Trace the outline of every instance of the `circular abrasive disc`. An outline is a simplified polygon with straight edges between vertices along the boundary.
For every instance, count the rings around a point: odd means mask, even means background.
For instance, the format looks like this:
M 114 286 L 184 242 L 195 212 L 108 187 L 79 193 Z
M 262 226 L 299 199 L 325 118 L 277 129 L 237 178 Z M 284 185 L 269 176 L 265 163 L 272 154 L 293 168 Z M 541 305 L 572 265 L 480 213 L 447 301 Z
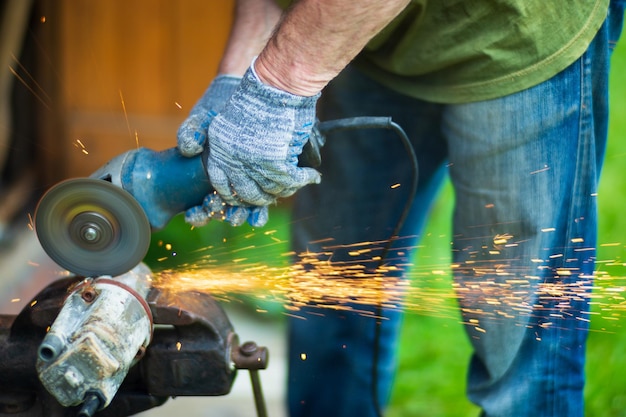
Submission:
M 128 192 L 104 180 L 87 178 L 64 180 L 46 192 L 39 202 L 35 212 L 34 225 L 37 236 L 45 252 L 60 266 L 75 274 L 90 277 L 105 275 L 117 276 L 130 270 L 140 263 L 146 254 L 150 243 L 151 230 L 149 222 L 141 206 Z

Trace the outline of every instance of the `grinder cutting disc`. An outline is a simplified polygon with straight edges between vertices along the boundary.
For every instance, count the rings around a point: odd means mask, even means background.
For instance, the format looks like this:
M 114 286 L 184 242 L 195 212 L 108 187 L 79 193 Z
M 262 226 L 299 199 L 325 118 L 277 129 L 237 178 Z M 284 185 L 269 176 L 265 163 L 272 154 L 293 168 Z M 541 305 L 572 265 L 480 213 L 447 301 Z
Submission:
M 140 263 L 146 254 L 150 243 L 151 229 L 147 217 L 138 202 L 126 191 L 104 180 L 84 178 L 63 181 L 46 192 L 39 202 L 35 214 L 34 225 L 39 240 L 44 250 L 57 264 L 71 272 L 81 276 L 119 275 L 128 271 Z

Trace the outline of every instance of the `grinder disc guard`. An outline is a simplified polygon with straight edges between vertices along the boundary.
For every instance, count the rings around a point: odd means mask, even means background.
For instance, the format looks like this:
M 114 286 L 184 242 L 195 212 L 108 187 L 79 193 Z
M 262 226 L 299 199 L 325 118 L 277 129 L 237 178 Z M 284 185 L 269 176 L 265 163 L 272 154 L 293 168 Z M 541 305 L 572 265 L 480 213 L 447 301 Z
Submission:
M 146 254 L 150 243 L 151 229 L 148 219 L 138 202 L 126 191 L 104 180 L 87 178 L 65 180 L 46 192 L 39 202 L 35 214 L 34 225 L 37 236 L 45 252 L 60 266 L 75 274 L 84 276 L 119 275 L 128 271 L 141 262 Z

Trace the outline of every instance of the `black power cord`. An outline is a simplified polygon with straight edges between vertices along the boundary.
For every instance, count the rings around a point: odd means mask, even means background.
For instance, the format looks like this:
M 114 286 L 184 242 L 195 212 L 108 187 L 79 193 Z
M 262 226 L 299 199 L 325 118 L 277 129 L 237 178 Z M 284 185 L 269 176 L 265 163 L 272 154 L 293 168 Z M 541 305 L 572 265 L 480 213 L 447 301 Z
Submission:
M 405 223 L 416 195 L 419 178 L 419 166 L 415 151 L 405 131 L 389 117 L 372 117 L 364 116 L 319 122 L 316 127 L 322 135 L 316 139 L 320 141 L 316 146 L 319 158 L 319 147 L 323 146 L 325 134 L 344 130 L 363 129 L 386 129 L 395 132 L 407 151 L 413 172 L 413 176 L 408 196 L 402 212 L 387 243 L 384 248 L 377 267 L 381 267 Z M 372 359 L 372 400 L 374 409 L 377 416 L 384 417 L 378 398 L 378 364 L 380 353 L 380 345 L 383 310 L 383 305 L 379 302 L 376 308 L 376 322 L 374 338 L 374 347 Z

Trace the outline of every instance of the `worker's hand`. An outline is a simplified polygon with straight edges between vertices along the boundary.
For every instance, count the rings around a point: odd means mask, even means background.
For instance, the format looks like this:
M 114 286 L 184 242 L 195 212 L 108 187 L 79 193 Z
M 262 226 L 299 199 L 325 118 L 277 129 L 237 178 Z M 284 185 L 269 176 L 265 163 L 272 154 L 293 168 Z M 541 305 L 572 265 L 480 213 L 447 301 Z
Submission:
M 213 187 L 227 204 L 235 206 L 266 206 L 275 202 L 277 198 L 290 196 L 303 186 L 320 181 L 320 175 L 314 168 L 298 167 L 298 158 L 313 129 L 315 120 L 315 107 L 319 94 L 311 97 L 299 96 L 263 84 L 255 73 L 253 63 L 244 76 L 240 84 L 224 108 L 211 122 L 208 129 L 208 139 L 209 153 L 207 163 L 209 179 Z
M 185 221 L 193 226 L 199 227 L 204 225 L 211 220 L 227 221 L 233 226 L 239 226 L 247 221 L 252 227 L 262 227 L 267 223 L 268 217 L 268 206 L 254 207 L 231 206 L 226 204 L 216 192 L 205 197 L 202 205 L 194 207 L 186 211 L 185 216 Z
M 177 136 L 177 145 L 182 155 L 192 157 L 203 152 L 207 141 L 207 129 L 213 118 L 224 106 L 241 81 L 241 77 L 228 75 L 220 75 L 214 79 L 204 94 L 192 109 L 188 117 L 179 128 Z M 268 212 L 267 207 L 234 207 L 225 204 L 218 194 L 214 193 L 205 197 L 202 205 L 193 207 L 185 212 L 185 221 L 193 226 L 199 227 L 204 225 L 213 219 L 227 222 L 234 226 L 239 226 L 246 222 L 255 227 L 264 226 L 268 219 Z
M 178 130 L 177 137 L 177 145 L 182 155 L 189 156 L 194 156 L 200 154 L 205 149 L 207 134 L 207 129 L 214 116 L 222 110 L 224 106 L 241 82 L 241 77 L 229 75 L 219 75 L 213 81 L 203 95 L 194 106 L 186 120 L 182 123 Z

